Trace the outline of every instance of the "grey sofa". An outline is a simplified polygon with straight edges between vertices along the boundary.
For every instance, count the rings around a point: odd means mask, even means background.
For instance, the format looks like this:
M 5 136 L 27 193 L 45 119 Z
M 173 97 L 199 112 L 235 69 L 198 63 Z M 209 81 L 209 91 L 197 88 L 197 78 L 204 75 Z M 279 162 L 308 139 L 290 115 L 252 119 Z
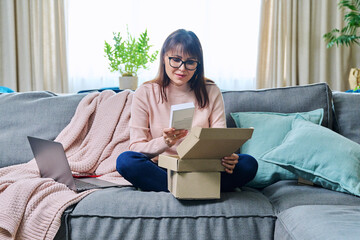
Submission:
M 244 187 L 240 190 L 220 194 L 222 199 L 194 201 L 175 199 L 170 193 L 160 192 L 143 192 L 130 187 L 99 190 L 89 195 L 78 203 L 68 208 L 63 214 L 61 227 L 55 239 L 234 239 L 360 239 L 360 198 L 350 194 L 334 191 L 318 186 L 300 185 L 296 179 L 278 180 L 264 188 Z M 229 113 L 234 112 L 269 112 L 288 113 L 305 112 L 320 108 L 324 110 L 322 125 L 360 144 L 360 94 L 333 92 L 325 83 L 302 86 L 248 91 L 223 91 L 228 127 L 235 127 L 235 123 Z M 33 158 L 26 138 L 27 134 L 53 140 L 61 130 L 69 123 L 77 105 L 85 95 L 81 94 L 58 96 L 49 92 L 28 92 L 26 93 L 8 93 L 0 94 L 0 167 L 26 162 Z

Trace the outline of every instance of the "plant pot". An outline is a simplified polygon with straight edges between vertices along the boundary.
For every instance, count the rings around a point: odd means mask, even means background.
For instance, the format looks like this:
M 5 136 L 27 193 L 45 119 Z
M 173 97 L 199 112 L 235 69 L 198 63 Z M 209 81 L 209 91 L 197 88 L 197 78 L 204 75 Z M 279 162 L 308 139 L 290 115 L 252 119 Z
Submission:
M 360 69 L 358 68 L 352 68 L 350 71 L 349 75 L 349 79 L 350 89 L 353 89 L 360 85 Z
M 119 77 L 119 89 L 124 90 L 122 89 L 127 89 L 136 90 L 136 89 L 138 85 L 138 78 L 137 76 L 133 76 L 129 77 L 127 76 L 125 77 Z

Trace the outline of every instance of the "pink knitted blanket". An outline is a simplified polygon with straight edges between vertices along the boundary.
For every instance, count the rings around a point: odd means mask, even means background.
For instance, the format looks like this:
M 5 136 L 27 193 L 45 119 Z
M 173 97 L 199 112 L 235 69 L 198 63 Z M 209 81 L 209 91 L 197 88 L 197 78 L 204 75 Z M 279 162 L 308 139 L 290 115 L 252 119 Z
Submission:
M 104 179 L 126 185 L 131 185 L 116 172 L 116 158 L 122 152 L 128 150 L 129 140 L 129 131 L 128 124 L 130 117 L 130 108 L 132 100 L 132 92 L 126 91 L 116 94 L 111 91 L 104 91 L 100 93 L 91 93 L 82 99 L 70 123 L 58 136 L 55 140 L 62 143 L 69 161 L 72 171 L 80 173 L 97 173 Z M 40 178 L 38 169 L 34 159 L 27 163 L 11 166 L 0 169 L 0 239 L 54 239 L 61 223 L 61 216 L 67 207 L 79 201 L 94 190 L 80 193 L 75 193 L 64 185 L 47 178 Z

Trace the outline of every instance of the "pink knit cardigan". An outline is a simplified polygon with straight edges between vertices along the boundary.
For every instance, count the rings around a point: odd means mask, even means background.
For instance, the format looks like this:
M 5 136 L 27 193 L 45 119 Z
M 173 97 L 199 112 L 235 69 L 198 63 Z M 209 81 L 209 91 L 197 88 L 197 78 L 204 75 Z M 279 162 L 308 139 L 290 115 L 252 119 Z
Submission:
M 126 185 L 131 185 L 118 174 L 115 167 L 117 156 L 124 151 L 128 150 L 129 140 L 129 131 L 128 124 L 130 117 L 130 111 L 133 93 L 127 90 L 117 94 L 111 91 L 104 91 L 100 93 L 91 93 L 82 99 L 71 121 L 58 136 L 55 140 L 62 143 L 69 161 L 72 171 L 80 173 L 97 173 L 104 179 Z M 64 185 L 47 178 L 40 178 L 36 163 L 34 159 L 27 163 L 11 166 L 0 169 L 0 239 L 54 239 L 61 223 L 61 216 L 67 207 L 79 201 L 94 190 L 77 193 L 72 191 Z

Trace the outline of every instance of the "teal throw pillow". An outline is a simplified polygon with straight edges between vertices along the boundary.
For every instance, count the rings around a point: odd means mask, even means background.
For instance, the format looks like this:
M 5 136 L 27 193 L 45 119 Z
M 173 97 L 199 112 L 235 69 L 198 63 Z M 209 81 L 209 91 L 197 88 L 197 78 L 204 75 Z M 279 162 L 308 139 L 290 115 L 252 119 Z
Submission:
M 15 92 L 13 90 L 7 87 L 1 86 L 0 87 L 0 93 L 10 93 Z
M 292 129 L 287 135 L 281 145 L 271 150 L 262 156 L 261 160 L 281 166 L 291 171 L 297 175 L 316 184 L 320 185 L 325 188 L 337 191 L 350 193 L 360 197 L 360 145 L 357 143 L 331 130 L 304 120 L 301 116 L 295 118 L 292 125 Z
M 280 180 L 297 179 L 297 177 L 291 172 L 276 165 L 262 161 L 259 157 L 273 148 L 281 144 L 284 138 L 291 129 L 292 122 L 296 115 L 299 114 L 308 120 L 316 124 L 321 124 L 323 117 L 324 109 L 317 109 L 309 112 L 295 113 L 289 113 L 257 112 L 243 112 L 231 113 L 231 115 L 234 120 L 237 127 L 242 128 L 254 127 L 254 131 L 251 139 L 248 140 L 241 148 L 241 153 L 248 154 L 252 156 L 258 160 L 258 171 L 254 179 L 246 185 L 248 186 L 258 188 L 262 188 L 270 185 Z

